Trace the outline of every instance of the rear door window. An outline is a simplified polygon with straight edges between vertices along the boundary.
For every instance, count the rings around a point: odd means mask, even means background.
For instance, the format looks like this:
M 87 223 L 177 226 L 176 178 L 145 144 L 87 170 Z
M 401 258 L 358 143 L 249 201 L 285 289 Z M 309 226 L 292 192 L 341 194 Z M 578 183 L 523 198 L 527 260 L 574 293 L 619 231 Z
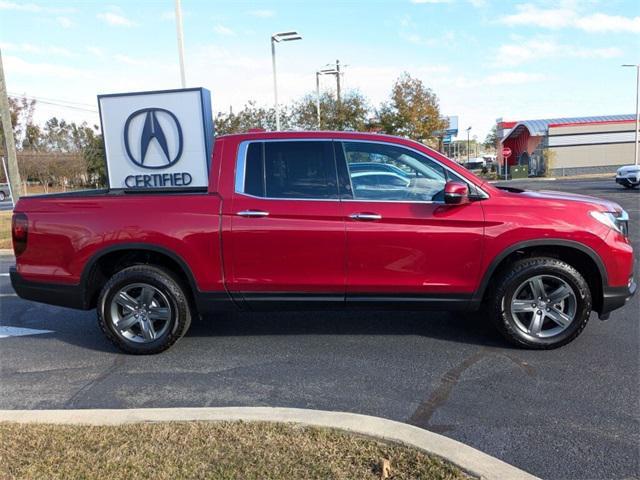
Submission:
M 244 193 L 265 198 L 318 199 L 329 199 L 338 198 L 337 178 L 332 143 L 328 141 L 268 141 L 266 142 L 254 142 L 249 145 L 246 156 L 244 182 Z

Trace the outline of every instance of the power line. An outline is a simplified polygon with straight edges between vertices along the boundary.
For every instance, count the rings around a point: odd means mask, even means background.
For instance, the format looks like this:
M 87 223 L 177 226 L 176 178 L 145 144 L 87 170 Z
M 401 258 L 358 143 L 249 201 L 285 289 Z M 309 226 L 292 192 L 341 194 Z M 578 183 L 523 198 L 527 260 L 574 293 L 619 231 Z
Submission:
M 92 105 L 56 99 L 51 99 L 44 97 L 38 97 L 20 94 L 16 94 L 12 92 L 8 92 L 10 96 L 17 99 L 21 98 L 25 98 L 29 100 L 34 100 L 37 102 L 44 104 L 58 106 L 76 110 L 92 112 L 97 114 L 99 112 L 92 108 L 85 108 L 88 107 L 92 107 Z

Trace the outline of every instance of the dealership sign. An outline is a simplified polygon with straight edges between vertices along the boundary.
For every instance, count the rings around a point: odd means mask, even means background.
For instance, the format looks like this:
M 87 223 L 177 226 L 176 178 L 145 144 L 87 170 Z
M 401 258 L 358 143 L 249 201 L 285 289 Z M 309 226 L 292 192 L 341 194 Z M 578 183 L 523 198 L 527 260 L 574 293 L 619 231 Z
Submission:
M 212 151 L 213 133 L 210 92 L 202 88 L 176 90 L 100 95 L 98 99 L 106 155 L 109 186 L 114 189 L 153 189 L 206 187 Z

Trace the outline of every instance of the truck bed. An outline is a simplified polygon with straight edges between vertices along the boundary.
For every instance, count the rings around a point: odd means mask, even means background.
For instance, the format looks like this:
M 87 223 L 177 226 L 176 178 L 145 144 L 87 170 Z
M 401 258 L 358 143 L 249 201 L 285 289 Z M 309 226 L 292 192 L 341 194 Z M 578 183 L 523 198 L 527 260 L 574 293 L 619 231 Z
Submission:
M 220 223 L 221 199 L 217 194 L 202 192 L 124 193 L 120 191 L 94 190 L 34 196 L 22 197 L 14 213 L 25 213 L 29 220 L 29 243 L 17 266 L 17 272 L 25 281 L 78 285 L 92 263 L 97 257 L 111 251 L 136 248 L 142 244 L 162 252 L 169 251 L 192 269 L 195 282 L 202 290 L 224 291 L 221 272 Z

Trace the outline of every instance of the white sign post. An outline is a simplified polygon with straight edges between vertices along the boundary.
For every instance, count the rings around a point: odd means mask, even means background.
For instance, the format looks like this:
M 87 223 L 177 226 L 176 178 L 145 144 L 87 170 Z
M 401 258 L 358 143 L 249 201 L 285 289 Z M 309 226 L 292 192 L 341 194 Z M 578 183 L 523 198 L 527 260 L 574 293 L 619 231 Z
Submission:
M 211 109 L 210 92 L 202 88 L 101 95 L 98 100 L 106 156 L 109 185 L 111 189 L 143 190 L 154 189 L 186 189 L 207 187 L 213 140 L 213 123 Z

